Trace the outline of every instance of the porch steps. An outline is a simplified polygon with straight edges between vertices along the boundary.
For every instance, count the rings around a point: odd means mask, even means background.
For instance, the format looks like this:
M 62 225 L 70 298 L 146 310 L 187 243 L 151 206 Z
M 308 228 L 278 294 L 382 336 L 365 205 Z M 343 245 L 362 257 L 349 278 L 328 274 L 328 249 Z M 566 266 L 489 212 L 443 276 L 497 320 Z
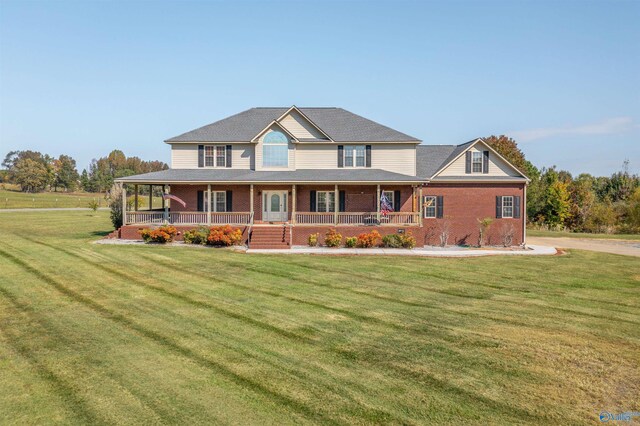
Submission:
M 257 226 L 252 229 L 251 239 L 249 246 L 252 249 L 286 249 L 290 248 L 289 231 L 287 226 Z

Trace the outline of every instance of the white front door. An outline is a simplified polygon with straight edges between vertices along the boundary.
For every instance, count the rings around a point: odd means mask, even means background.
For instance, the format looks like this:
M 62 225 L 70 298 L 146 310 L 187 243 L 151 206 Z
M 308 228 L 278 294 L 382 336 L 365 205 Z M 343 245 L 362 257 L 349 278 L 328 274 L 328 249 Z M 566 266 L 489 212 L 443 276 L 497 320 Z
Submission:
M 287 191 L 263 191 L 263 220 L 269 222 L 284 222 L 288 220 L 287 197 Z

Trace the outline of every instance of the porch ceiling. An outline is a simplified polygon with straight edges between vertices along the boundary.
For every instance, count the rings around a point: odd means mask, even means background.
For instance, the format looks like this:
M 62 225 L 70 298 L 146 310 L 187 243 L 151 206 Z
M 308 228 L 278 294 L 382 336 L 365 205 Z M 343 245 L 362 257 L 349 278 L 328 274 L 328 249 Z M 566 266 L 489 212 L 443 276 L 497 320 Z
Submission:
M 235 169 L 172 169 L 125 177 L 116 180 L 116 182 L 145 184 L 194 183 L 281 183 L 365 183 L 375 184 L 380 183 L 400 183 L 413 184 L 426 182 L 426 179 L 377 169 L 347 169 L 309 169 L 290 171 L 259 171 Z

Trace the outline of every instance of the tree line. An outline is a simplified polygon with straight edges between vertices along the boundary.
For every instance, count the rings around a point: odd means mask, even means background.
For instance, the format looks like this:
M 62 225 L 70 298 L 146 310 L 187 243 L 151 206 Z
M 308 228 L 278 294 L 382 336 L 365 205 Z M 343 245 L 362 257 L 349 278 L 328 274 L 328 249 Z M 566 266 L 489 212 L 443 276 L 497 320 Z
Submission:
M 160 161 L 144 161 L 137 157 L 127 157 L 121 150 L 114 150 L 106 156 L 92 160 L 88 168 L 79 173 L 77 167 L 76 162 L 71 156 L 61 155 L 57 158 L 36 151 L 27 150 L 9 152 L 2 163 L 3 170 L 0 176 L 3 182 L 18 184 L 23 192 L 61 191 L 72 192 L 81 189 L 88 192 L 106 192 L 112 187 L 114 179 L 122 177 L 167 169 L 169 165 Z
M 527 189 L 527 216 L 530 223 L 546 229 L 594 233 L 640 233 L 640 176 L 629 173 L 629 161 L 624 161 L 621 170 L 608 177 L 597 177 L 587 173 L 582 173 L 574 177 L 569 171 L 559 170 L 554 166 L 539 169 L 526 159 L 514 140 L 504 135 L 485 138 L 488 144 L 515 166 L 531 180 Z

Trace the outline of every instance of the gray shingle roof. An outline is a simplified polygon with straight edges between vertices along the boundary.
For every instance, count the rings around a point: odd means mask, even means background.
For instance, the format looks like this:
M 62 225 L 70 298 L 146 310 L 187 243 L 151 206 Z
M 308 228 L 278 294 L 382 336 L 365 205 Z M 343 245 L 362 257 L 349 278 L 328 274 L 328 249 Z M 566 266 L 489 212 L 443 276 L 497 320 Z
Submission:
M 299 108 L 300 111 L 333 140 L 337 142 L 420 142 L 418 139 L 350 112 L 341 108 Z M 183 134 L 166 140 L 167 143 L 186 142 L 249 142 L 270 123 L 278 118 L 290 108 L 284 107 L 267 107 L 265 108 L 253 108 Z
M 309 169 L 290 171 L 259 171 L 235 169 L 170 169 L 161 171 L 125 177 L 115 180 L 121 182 L 134 183 L 138 182 L 153 183 L 198 182 L 222 182 L 226 183 L 243 182 L 249 183 L 270 182 L 285 182 L 289 183 L 304 182 L 421 182 L 425 180 L 413 176 L 405 175 L 377 169 L 339 169 L 335 170 L 315 169 Z

